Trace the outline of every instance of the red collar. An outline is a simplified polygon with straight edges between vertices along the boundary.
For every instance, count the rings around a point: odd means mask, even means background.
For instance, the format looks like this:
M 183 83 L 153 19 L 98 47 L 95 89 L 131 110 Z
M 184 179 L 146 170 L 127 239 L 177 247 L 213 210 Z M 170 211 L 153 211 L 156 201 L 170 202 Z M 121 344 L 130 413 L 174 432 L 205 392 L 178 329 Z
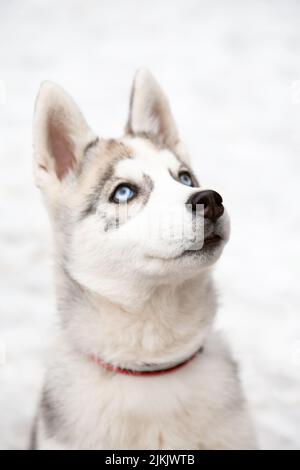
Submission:
M 203 351 L 203 346 L 193 354 L 193 355 L 181 362 L 166 368 L 158 369 L 137 370 L 118 367 L 108 363 L 99 358 L 93 357 L 92 358 L 93 361 L 108 371 L 122 374 L 132 376 L 156 376 L 170 373 L 175 371 L 181 368 L 191 362 L 197 355 Z

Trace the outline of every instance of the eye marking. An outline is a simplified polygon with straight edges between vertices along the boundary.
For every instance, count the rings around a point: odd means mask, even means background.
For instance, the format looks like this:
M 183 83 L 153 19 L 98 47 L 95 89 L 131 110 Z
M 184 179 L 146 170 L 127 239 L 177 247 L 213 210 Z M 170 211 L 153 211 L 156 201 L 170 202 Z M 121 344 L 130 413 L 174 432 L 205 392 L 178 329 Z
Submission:
M 187 171 L 183 171 L 179 173 L 179 181 L 183 184 L 187 186 L 194 187 L 193 179 L 192 178 L 191 174 Z
M 111 203 L 112 202 L 119 203 L 125 203 L 131 200 L 136 196 L 137 192 L 136 188 L 133 187 L 133 186 L 126 183 L 122 183 L 117 186 L 117 187 L 113 192 L 110 198 Z

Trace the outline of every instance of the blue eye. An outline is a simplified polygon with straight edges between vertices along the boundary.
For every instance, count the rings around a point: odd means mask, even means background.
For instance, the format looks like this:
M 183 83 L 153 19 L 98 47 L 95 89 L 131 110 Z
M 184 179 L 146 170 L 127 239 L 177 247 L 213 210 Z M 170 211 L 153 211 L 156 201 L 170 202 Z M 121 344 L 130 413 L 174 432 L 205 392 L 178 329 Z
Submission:
M 184 171 L 186 172 L 181 172 L 179 175 L 179 179 L 182 184 L 193 187 L 194 186 L 191 175 L 188 172 Z
M 136 194 L 136 191 L 131 187 L 127 185 L 123 184 L 119 185 L 113 193 L 111 198 L 114 202 L 119 203 L 125 203 L 132 199 Z

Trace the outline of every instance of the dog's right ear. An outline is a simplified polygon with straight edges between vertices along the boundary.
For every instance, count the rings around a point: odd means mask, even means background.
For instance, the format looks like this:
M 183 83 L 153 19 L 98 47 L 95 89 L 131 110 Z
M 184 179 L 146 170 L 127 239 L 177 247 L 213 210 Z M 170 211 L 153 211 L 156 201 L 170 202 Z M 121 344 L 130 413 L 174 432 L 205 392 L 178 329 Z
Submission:
M 59 86 L 51 82 L 44 82 L 41 86 L 36 102 L 33 126 L 33 141 L 35 161 L 35 170 L 36 182 L 38 186 L 43 186 L 46 180 L 55 180 L 56 183 L 61 183 L 69 173 L 74 173 L 79 167 L 81 161 L 84 156 L 85 150 L 91 143 L 96 140 L 96 137 L 87 124 L 78 107 L 69 95 Z
M 160 145 L 171 148 L 175 148 L 179 141 L 179 137 L 177 127 L 171 111 L 167 97 L 158 83 L 149 70 L 143 67 L 136 72 L 131 93 L 129 116 L 126 128 L 126 133 L 136 136 L 141 135 L 147 137 Z
M 189 156 L 180 138 L 174 118 L 167 97 L 158 83 L 151 73 L 145 68 L 140 68 L 136 73 L 131 93 L 129 116 L 125 130 L 125 133 L 132 136 L 140 136 L 148 138 L 160 146 L 168 148 L 177 154 L 181 160 L 189 163 Z

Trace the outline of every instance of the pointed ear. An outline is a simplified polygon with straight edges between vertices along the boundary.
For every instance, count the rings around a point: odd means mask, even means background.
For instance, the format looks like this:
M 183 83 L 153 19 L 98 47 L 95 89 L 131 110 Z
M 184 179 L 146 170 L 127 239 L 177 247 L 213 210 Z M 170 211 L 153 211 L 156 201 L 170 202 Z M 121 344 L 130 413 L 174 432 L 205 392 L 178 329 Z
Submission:
M 172 149 L 175 148 L 179 141 L 179 137 L 176 125 L 166 96 L 157 82 L 150 72 L 146 68 L 142 68 L 137 71 L 135 76 L 131 94 L 130 108 L 128 122 L 126 128 L 126 132 L 132 135 L 144 135 L 158 144 Z
M 44 82 L 41 87 L 37 98 L 34 116 L 33 131 L 33 143 L 34 147 L 36 172 L 37 180 L 40 173 L 47 173 L 59 180 L 63 180 L 66 175 L 70 172 L 76 172 L 84 155 L 86 147 L 97 138 L 90 129 L 77 106 L 72 99 L 62 88 L 55 84 L 50 82 Z

